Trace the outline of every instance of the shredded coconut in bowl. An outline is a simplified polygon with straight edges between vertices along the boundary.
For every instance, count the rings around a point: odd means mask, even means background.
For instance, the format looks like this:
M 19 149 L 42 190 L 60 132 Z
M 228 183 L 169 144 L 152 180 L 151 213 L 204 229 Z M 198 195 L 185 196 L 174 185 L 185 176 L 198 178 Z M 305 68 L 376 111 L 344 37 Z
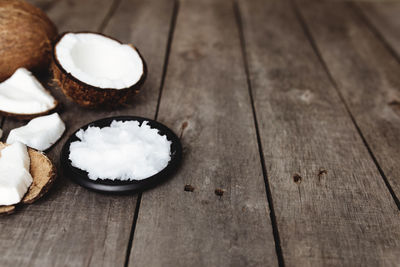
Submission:
M 85 130 L 81 129 L 75 135 L 81 140 L 70 143 L 70 152 L 69 157 L 72 166 L 88 172 L 88 177 L 93 180 L 101 179 L 120 180 L 141 180 L 149 177 L 159 172 L 167 166 L 171 158 L 171 141 L 168 141 L 166 136 L 160 135 L 157 129 L 152 129 L 146 120 L 140 125 L 138 121 L 117 121 L 113 120 L 110 126 L 101 128 L 97 127 L 89 127 Z

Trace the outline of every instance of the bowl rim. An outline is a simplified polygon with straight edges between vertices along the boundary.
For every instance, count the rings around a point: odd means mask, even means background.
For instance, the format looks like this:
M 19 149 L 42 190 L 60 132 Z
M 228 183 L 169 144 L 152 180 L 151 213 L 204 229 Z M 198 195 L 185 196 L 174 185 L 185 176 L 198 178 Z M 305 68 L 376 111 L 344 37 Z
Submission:
M 182 146 L 180 140 L 174 132 L 166 126 L 154 120 L 137 116 L 130 116 L 117 116 L 100 119 L 89 123 L 79 128 L 72 133 L 64 144 L 61 152 L 60 159 L 61 166 L 66 176 L 76 183 L 88 189 L 104 193 L 112 193 L 119 194 L 141 192 L 165 182 L 178 168 L 182 159 Z M 147 121 L 151 128 L 158 130 L 160 135 L 166 135 L 168 140 L 171 141 L 171 158 L 166 167 L 157 173 L 142 180 L 133 180 L 127 181 L 104 179 L 93 180 L 88 178 L 88 173 L 85 171 L 71 165 L 71 160 L 69 160 L 70 146 L 71 142 L 78 141 L 77 132 L 82 129 L 86 130 L 89 126 L 94 126 L 102 128 L 110 125 L 113 120 L 120 121 L 138 121 L 141 126 L 144 121 Z

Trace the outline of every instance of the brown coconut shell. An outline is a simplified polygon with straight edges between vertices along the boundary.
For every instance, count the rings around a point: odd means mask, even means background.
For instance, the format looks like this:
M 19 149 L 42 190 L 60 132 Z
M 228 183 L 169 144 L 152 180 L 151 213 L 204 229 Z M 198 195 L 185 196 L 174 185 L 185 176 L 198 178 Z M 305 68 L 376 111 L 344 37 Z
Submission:
M 0 206 L 0 215 L 4 214 L 2 215 L 10 214 L 14 212 L 15 212 L 15 206 L 11 205 L 12 206 Z
M 11 76 L 19 67 L 24 67 L 36 73 L 41 73 L 48 70 L 51 59 L 52 44 L 58 36 L 57 29 L 43 11 L 24 1 L 18 0 L 0 0 L 0 12 L 1 16 L 0 23 L 0 82 Z
M 34 202 L 40 198 L 49 191 L 54 182 L 56 178 L 56 168 L 47 156 L 43 153 L 35 150 L 31 148 L 28 148 L 28 153 L 30 157 L 30 173 L 33 179 L 33 181 L 27 192 L 21 201 L 21 202 L 15 205 L 5 206 L 0 206 L 0 214 L 10 214 L 15 211 L 16 205 L 25 204 L 30 204 Z M 8 145 L 0 142 L 0 151 Z
M 46 111 L 38 113 L 25 114 L 19 113 L 13 113 L 0 110 L 0 115 L 6 116 L 8 117 L 12 117 L 19 120 L 28 120 L 41 116 L 47 115 L 55 111 L 57 108 L 59 104 L 57 100 L 55 98 L 54 103 L 54 107 Z M 46 91 L 48 91 L 47 89 Z
M 55 54 L 55 47 L 64 35 L 70 32 L 65 32 L 56 41 L 53 48 L 53 59 L 52 70 L 54 79 L 67 97 L 81 106 L 91 108 L 112 108 L 117 107 L 125 103 L 131 97 L 138 93 L 144 83 L 147 76 L 147 64 L 137 48 L 132 45 L 130 45 L 139 55 L 143 63 L 143 74 L 137 83 L 130 87 L 122 89 L 100 88 L 93 86 L 79 80 L 65 70 L 58 60 Z M 101 35 L 114 40 L 122 44 L 122 42 L 111 37 L 97 32 L 72 32 L 75 33 L 92 33 Z
M 54 108 L 48 110 L 44 112 L 39 113 L 27 114 L 21 114 L 13 113 L 2 111 L 0 109 L 0 115 L 6 116 L 8 117 L 12 117 L 18 120 L 30 120 L 37 117 L 47 115 L 53 112 L 57 109 L 58 105 L 58 101 L 55 100 L 54 105 L 55 105 Z

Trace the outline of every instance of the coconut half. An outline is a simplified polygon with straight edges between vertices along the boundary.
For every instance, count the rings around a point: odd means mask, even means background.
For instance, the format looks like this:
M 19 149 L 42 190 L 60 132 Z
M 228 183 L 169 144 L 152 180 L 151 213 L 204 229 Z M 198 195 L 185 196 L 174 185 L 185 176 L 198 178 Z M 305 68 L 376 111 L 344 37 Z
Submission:
M 89 107 L 114 107 L 124 103 L 131 96 L 137 93 L 140 88 L 143 84 L 147 73 L 147 68 L 144 60 L 137 49 L 133 45 L 124 44 L 110 37 L 98 33 L 86 32 L 78 32 L 74 33 L 64 33 L 56 43 L 53 52 L 53 74 L 55 79 L 59 84 L 65 94 L 73 100 L 82 106 Z
M 12 116 L 23 119 L 26 119 L 46 114 L 55 109 L 58 103 L 54 98 L 28 70 L 24 68 L 18 68 L 12 76 L 0 84 L 0 113 L 7 116 Z
M 56 168 L 45 154 L 30 148 L 28 148 L 28 153 L 30 161 L 29 172 L 32 178 L 32 182 L 29 187 L 28 190 L 20 202 L 12 205 L 8 205 L 0 206 L 0 214 L 9 214 L 15 212 L 15 205 L 26 204 L 30 204 L 34 202 L 43 196 L 51 187 L 55 180 L 56 176 Z M 7 147 L 14 146 L 15 144 L 11 145 L 7 145 L 0 142 L 0 151 L 3 157 L 3 150 Z

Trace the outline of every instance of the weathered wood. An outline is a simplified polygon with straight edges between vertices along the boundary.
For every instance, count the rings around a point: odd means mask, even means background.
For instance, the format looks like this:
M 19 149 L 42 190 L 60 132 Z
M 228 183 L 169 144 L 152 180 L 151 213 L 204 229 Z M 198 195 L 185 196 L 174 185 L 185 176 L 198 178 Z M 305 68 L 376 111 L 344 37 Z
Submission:
M 349 7 L 346 3 L 339 3 L 335 4 L 311 2 L 300 6 L 322 56 L 344 99 L 357 124 L 376 158 L 380 167 L 390 183 L 396 195 L 400 197 L 400 170 L 399 166 L 400 160 L 400 65 L 384 45 L 368 28 L 363 19 L 358 16 L 354 9 Z
M 370 22 L 378 32 L 381 37 L 388 43 L 397 54 L 400 59 L 400 1 L 393 1 L 391 2 L 369 2 L 357 3 L 358 7 L 362 9 L 363 12 Z
M 354 126 L 342 102 L 314 51 L 289 1 L 264 1 L 260 0 L 248 1 L 242 0 L 240 4 L 255 107 L 259 125 L 262 144 L 281 242 L 283 256 L 286 266 L 395 266 L 400 256 L 400 229 L 398 209 L 387 189 L 384 182 Z M 333 6 L 310 13 L 314 14 L 331 11 Z M 328 25 L 340 24 L 342 19 L 332 19 Z M 344 62 L 348 59 L 338 52 L 337 57 Z M 314 22 L 319 27 L 324 28 L 326 24 Z M 345 10 L 334 10 L 335 14 L 341 14 Z M 333 28 L 329 30 L 342 31 L 341 27 Z M 361 47 L 366 43 L 357 42 Z M 341 52 L 349 48 L 341 47 Z M 362 89 L 355 86 L 353 90 Z
M 165 184 L 153 190 L 143 193 L 129 265 L 137 266 L 277 266 L 274 243 L 268 209 L 254 126 L 233 7 L 230 1 L 182 1 L 173 40 L 171 54 L 159 114 L 159 120 L 171 126 L 182 138 L 184 149 L 184 162 L 177 174 Z
M 91 192 L 69 181 L 60 170 L 55 186 L 43 200 L 22 209 L 14 215 L 0 218 L 0 266 L 124 266 L 133 219 L 137 196 L 108 196 Z M 173 13 L 174 1 L 154 0 L 147 1 L 123 0 L 105 30 L 106 33 L 129 42 L 137 44 L 147 61 L 150 72 L 142 94 L 135 100 L 124 108 L 113 111 L 104 111 L 83 109 L 64 97 L 60 89 L 51 87 L 52 94 L 64 105 L 60 113 L 67 126 L 67 131 L 62 140 L 48 152 L 49 157 L 60 167 L 59 158 L 60 151 L 67 137 L 77 128 L 93 120 L 114 115 L 140 115 L 152 118 L 155 113 L 167 44 L 170 21 Z M 69 30 L 96 30 L 103 22 L 113 4 L 112 1 L 79 1 L 63 1 L 53 6 L 48 13 L 62 31 Z M 9 129 L 19 126 L 24 122 L 5 120 L 5 138 Z M 136 38 L 141 43 L 135 43 Z
M 26 1 L 35 6 L 41 9 L 46 12 L 59 0 L 26 0 Z
M 49 17 L 56 25 L 60 33 L 67 31 L 96 31 L 100 26 L 110 10 L 113 6 L 113 3 L 119 0 L 103 0 L 95 1 L 91 0 L 87 1 L 65 0 L 58 0 L 50 9 L 46 11 Z

